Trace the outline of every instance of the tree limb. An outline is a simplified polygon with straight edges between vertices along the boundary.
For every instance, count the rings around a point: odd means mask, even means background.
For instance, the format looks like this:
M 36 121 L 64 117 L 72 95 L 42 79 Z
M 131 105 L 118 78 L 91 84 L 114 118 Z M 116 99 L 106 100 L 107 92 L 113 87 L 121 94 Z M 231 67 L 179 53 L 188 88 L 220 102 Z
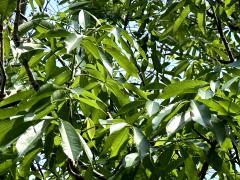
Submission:
M 222 25 L 220 18 L 218 18 L 214 10 L 213 6 L 211 2 L 209 2 L 213 15 L 214 21 L 216 22 L 217 28 L 218 31 L 221 39 L 224 45 L 226 50 L 229 57 L 229 59 L 230 61 L 224 63 L 226 64 L 233 63 L 235 58 L 234 57 L 228 42 L 223 32 Z M 225 61 L 219 61 L 222 63 Z
M 18 29 L 20 24 L 20 19 L 21 21 L 20 16 L 21 12 L 20 10 L 21 4 L 21 0 L 18 0 L 17 3 L 15 19 L 14 23 L 13 38 L 14 43 L 17 49 L 20 45 L 20 38 L 18 33 Z M 35 80 L 31 70 L 28 64 L 28 63 L 27 59 L 24 58 L 22 63 L 26 71 L 30 82 L 34 89 L 34 90 L 38 91 L 40 86 L 39 85 L 37 81 Z
M 202 180 L 205 178 L 207 171 L 209 167 L 209 160 L 208 155 L 210 155 L 213 151 L 214 153 L 217 143 L 217 141 L 212 141 L 214 142 L 211 142 L 210 146 L 211 144 L 211 146 L 207 154 L 207 158 L 205 162 L 204 162 L 200 172 L 199 173 L 199 179 Z
M 124 21 L 124 30 L 126 30 L 127 26 L 128 25 L 130 16 L 130 12 L 128 11 Z M 129 9 L 130 7 L 132 2 L 130 1 L 132 0 L 129 0 Z
M 6 75 L 4 67 L 4 60 L 3 45 L 3 20 L 1 17 L 0 24 L 0 63 L 1 79 L 0 95 L 0 102 L 5 96 L 5 89 L 6 79 Z

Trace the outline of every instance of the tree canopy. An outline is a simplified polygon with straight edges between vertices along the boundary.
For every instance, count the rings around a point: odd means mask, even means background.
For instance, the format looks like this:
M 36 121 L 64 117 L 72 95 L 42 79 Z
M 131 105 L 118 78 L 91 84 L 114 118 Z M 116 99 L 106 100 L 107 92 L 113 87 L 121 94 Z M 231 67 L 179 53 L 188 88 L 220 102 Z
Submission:
M 240 179 L 239 137 L 240 121 L 240 1 L 234 0 L 145 0 L 0 0 L 0 179 L 134 179 L 138 180 L 153 179 Z

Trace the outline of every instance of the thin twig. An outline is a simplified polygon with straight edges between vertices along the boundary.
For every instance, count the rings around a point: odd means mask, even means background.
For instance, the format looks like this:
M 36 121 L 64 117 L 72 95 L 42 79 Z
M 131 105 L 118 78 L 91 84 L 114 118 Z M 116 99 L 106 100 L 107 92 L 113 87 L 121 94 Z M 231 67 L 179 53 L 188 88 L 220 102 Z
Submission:
M 208 143 L 211 144 L 212 142 L 200 133 L 195 129 L 193 127 L 193 131 L 197 134 L 200 136 L 198 137 L 200 137 Z
M 43 179 L 44 180 L 44 178 L 45 180 L 44 175 L 40 166 L 38 162 L 36 160 L 35 162 L 37 166 L 38 170 L 40 173 Z
M 46 11 L 47 13 L 47 7 L 50 2 L 50 0 L 47 0 L 45 7 L 44 6 L 43 12 Z

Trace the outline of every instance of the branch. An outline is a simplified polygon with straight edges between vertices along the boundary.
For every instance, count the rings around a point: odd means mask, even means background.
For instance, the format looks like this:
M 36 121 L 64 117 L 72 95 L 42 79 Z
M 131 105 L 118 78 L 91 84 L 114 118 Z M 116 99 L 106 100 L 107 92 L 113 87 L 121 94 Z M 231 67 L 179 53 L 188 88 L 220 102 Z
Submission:
M 224 45 L 230 60 L 230 61 L 223 63 L 226 64 L 233 63 L 235 58 L 234 57 L 228 42 L 227 41 L 227 40 L 223 32 L 222 28 L 222 24 L 220 18 L 218 18 L 214 10 L 212 3 L 209 1 L 210 6 L 213 13 L 213 17 L 217 25 L 217 29 L 220 35 L 222 41 Z M 222 63 L 225 61 L 219 61 Z
M 3 45 L 3 20 L 1 17 L 0 24 L 0 49 L 1 47 L 0 52 L 0 63 L 1 79 L 0 95 L 0 102 L 5 96 L 5 89 L 6 79 L 6 75 L 4 67 L 4 60 Z
M 18 34 L 18 30 L 20 18 L 20 14 L 21 14 L 20 10 L 20 6 L 21 0 L 18 0 L 17 3 L 15 18 L 14 23 L 13 36 L 13 40 L 16 47 L 16 48 L 20 46 L 20 39 Z
M 128 11 L 124 21 L 124 29 L 125 31 L 129 22 L 130 15 L 129 11 Z M 129 0 L 129 7 L 130 7 L 132 2 L 130 1 L 132 0 Z
M 38 173 L 37 169 L 36 168 L 33 163 L 32 163 L 30 167 L 31 171 L 36 172 L 34 173 Z M 35 176 L 35 179 L 38 180 L 42 180 L 37 176 Z
M 200 172 L 199 175 L 198 174 L 200 180 L 203 180 L 205 178 L 207 171 L 209 167 L 209 161 L 208 156 L 211 155 L 212 152 L 214 152 L 217 144 L 217 141 L 212 141 L 214 142 L 211 142 L 210 146 L 211 144 L 211 146 L 207 154 L 207 158 L 205 162 L 204 162 Z
M 43 179 L 44 180 L 45 180 L 44 175 L 40 166 L 38 162 L 36 160 L 35 162 L 37 166 L 38 170 L 40 173 Z
M 28 60 L 24 58 L 22 63 L 26 71 L 30 82 L 35 91 L 38 91 L 40 87 L 40 86 L 36 80 L 35 80 L 32 72 L 27 61 Z
M 20 17 L 21 13 L 20 9 L 21 5 L 20 7 L 21 0 L 18 0 L 17 3 L 15 19 L 14 23 L 13 38 L 14 43 L 17 49 L 20 45 L 20 38 L 18 33 L 18 29 L 20 24 Z M 27 73 L 29 80 L 35 91 L 38 91 L 40 86 L 39 85 L 37 81 L 35 80 L 31 70 L 28 64 L 28 63 L 27 59 L 24 58 L 22 63 Z

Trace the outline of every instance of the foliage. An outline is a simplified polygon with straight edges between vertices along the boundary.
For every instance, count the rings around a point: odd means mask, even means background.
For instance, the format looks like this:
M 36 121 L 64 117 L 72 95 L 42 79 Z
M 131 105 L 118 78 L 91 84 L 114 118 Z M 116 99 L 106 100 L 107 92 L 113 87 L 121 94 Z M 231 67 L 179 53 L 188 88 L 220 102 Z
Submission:
M 28 21 L 21 24 L 15 23 L 18 19 L 17 0 L 1 0 L 0 5 L 1 88 L 0 113 L 0 179 L 20 179 L 32 177 L 39 179 L 199 179 L 214 177 L 230 179 L 240 179 L 239 166 L 240 92 L 240 68 L 239 64 L 240 38 L 240 1 L 232 0 L 221 1 L 205 0 L 160 1 L 156 0 L 143 1 L 139 0 L 103 0 L 99 1 L 81 0 L 61 0 L 57 1 L 43 0 L 28 0 Z M 56 12 L 50 11 L 49 6 L 63 5 L 63 9 Z M 20 37 L 20 45 L 15 41 Z

